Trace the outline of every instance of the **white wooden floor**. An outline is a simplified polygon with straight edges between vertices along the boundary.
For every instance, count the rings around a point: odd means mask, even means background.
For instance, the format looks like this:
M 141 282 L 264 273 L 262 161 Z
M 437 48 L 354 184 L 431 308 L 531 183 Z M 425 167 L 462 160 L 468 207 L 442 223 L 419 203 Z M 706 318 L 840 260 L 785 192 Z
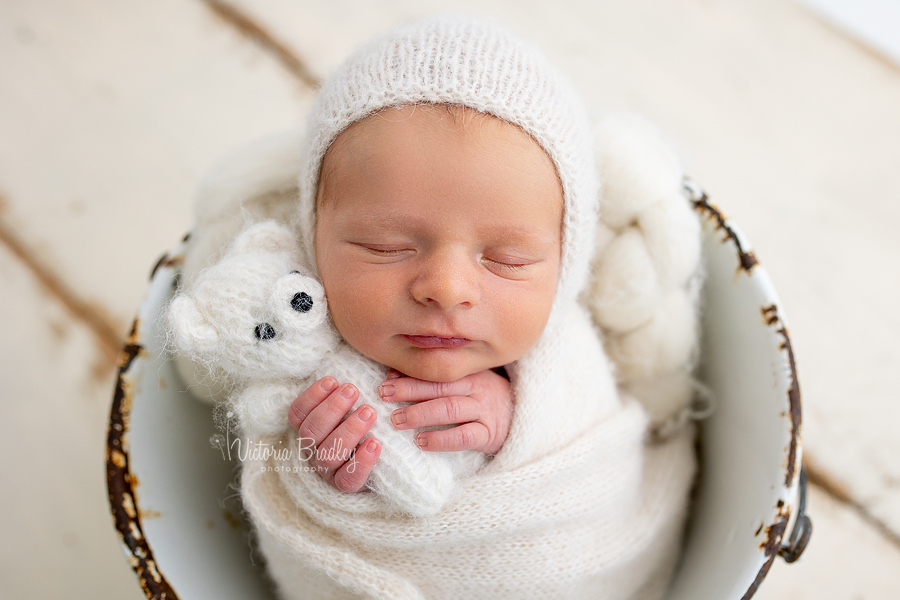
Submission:
M 776 563 L 756 598 L 886 600 L 900 597 L 900 379 L 900 133 L 900 69 L 788 0 L 661 0 L 545 2 L 514 0 L 389 0 L 385 2 L 288 0 L 164 0 L 145 2 L 100 0 L 4 0 L 0 5 L 0 502 L 0 598 L 141 598 L 140 591 L 118 546 L 106 501 L 104 446 L 117 352 L 156 258 L 189 230 L 191 194 L 207 169 L 223 154 L 248 141 L 299 123 L 313 95 L 311 84 L 327 75 L 355 46 L 393 23 L 440 9 L 489 15 L 536 42 L 577 84 L 590 108 L 635 110 L 655 121 L 681 150 L 692 174 L 748 236 L 779 291 L 789 322 L 803 392 L 803 442 L 813 484 L 809 510 L 816 526 L 812 544 L 798 564 Z

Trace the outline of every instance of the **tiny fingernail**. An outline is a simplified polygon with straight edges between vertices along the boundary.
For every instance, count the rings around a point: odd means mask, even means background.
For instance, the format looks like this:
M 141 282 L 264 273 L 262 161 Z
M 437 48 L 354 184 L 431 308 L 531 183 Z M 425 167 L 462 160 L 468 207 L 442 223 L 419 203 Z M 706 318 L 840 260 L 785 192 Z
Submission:
M 407 422 L 407 416 L 402 409 L 398 409 L 392 413 L 391 418 L 392 423 L 396 426 L 404 424 Z
M 417 446 L 421 448 L 428 446 L 428 441 L 427 439 L 424 435 L 420 434 L 416 436 L 416 442 Z
M 388 380 L 395 379 L 399 378 L 403 376 L 400 372 L 397 371 L 392 369 L 387 373 L 386 377 Z
M 325 392 L 328 393 L 332 392 L 337 386 L 337 381 L 330 377 L 329 377 L 322 380 L 320 384 L 321 389 Z
M 343 397 L 347 399 L 353 399 L 356 394 L 355 388 L 350 385 L 346 385 L 340 392 Z
M 370 454 L 374 454 L 378 448 L 378 444 L 377 440 L 373 438 L 369 438 L 365 443 L 363 449 Z
M 379 390 L 379 394 L 381 398 L 387 398 L 393 396 L 395 392 L 395 385 L 387 383 L 381 383 Z
M 374 416 L 374 410 L 370 407 L 366 405 L 362 407 L 359 411 L 358 416 L 362 421 L 367 421 L 371 420 Z

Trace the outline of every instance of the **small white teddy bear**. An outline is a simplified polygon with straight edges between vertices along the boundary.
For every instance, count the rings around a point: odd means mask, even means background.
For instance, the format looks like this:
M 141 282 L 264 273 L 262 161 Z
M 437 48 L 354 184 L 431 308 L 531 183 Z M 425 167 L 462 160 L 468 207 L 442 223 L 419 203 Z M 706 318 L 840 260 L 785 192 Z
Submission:
M 287 417 L 291 403 L 312 381 L 329 374 L 339 381 L 355 383 L 361 394 L 354 408 L 364 403 L 376 410 L 377 419 L 369 433 L 382 442 L 382 453 L 368 480 L 368 487 L 378 494 L 388 508 L 421 517 L 435 514 L 453 495 L 461 470 L 473 470 L 483 458 L 479 453 L 427 453 L 416 447 L 413 430 L 397 431 L 389 422 L 394 405 L 379 401 L 376 390 L 385 377 L 387 368 L 359 354 L 343 341 L 329 318 L 323 286 L 313 277 L 302 273 L 293 232 L 275 221 L 264 221 L 249 227 L 237 237 L 220 261 L 199 273 L 188 289 L 177 294 L 168 308 L 169 337 L 173 350 L 227 383 L 229 408 L 235 413 L 243 434 L 251 439 L 278 436 L 291 429 Z

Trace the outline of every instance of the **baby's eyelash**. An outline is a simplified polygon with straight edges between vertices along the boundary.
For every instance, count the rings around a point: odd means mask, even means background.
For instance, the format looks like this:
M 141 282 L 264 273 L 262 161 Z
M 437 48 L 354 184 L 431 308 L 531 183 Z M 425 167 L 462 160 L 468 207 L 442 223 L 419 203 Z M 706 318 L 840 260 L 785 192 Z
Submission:
M 513 263 L 501 261 L 493 259 L 486 258 L 486 260 L 493 264 L 500 266 L 502 268 L 514 271 L 522 270 L 528 267 L 531 263 Z
M 525 264 L 521 264 L 505 263 L 500 262 L 499 264 L 503 266 L 505 268 L 512 270 L 520 270 L 524 269 L 529 265 Z
M 362 244 L 358 244 L 367 251 L 379 256 L 396 256 L 404 253 L 410 250 L 406 248 L 381 248 L 374 246 L 370 246 Z

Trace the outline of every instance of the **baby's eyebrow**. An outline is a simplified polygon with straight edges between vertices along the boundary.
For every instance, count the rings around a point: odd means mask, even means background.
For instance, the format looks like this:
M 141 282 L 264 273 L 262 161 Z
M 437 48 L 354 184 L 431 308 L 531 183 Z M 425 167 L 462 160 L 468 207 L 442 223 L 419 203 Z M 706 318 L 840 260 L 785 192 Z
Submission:
M 474 219 L 474 232 L 483 242 L 492 247 L 509 248 L 516 246 L 525 246 L 529 247 L 560 243 L 561 233 L 546 229 L 533 227 L 513 221 L 498 223 L 485 223 Z M 359 222 L 357 226 L 369 232 L 391 234 L 399 233 L 414 236 L 426 235 L 433 226 L 433 219 L 411 217 L 410 215 L 382 214 L 368 216 Z
M 355 218 L 350 221 L 357 226 L 367 229 L 401 230 L 418 229 L 427 224 L 427 221 L 423 222 L 416 222 L 420 220 L 406 215 L 392 214 L 388 212 L 381 211 L 374 214 L 358 215 L 362 218 Z

